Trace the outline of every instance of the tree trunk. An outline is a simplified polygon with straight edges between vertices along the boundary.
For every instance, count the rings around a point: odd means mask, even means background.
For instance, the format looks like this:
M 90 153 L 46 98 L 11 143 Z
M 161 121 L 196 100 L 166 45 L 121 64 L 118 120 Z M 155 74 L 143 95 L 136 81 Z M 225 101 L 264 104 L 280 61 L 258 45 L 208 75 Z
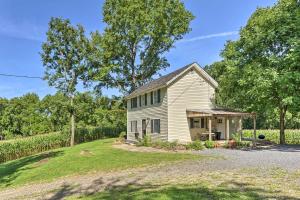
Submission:
M 70 145 L 73 146 L 74 146 L 75 132 L 75 116 L 73 107 L 74 107 L 73 103 L 74 97 L 72 94 L 71 99 L 71 140 Z
M 286 110 L 287 110 L 286 106 L 281 108 L 280 109 L 280 144 L 285 144 L 285 118 Z

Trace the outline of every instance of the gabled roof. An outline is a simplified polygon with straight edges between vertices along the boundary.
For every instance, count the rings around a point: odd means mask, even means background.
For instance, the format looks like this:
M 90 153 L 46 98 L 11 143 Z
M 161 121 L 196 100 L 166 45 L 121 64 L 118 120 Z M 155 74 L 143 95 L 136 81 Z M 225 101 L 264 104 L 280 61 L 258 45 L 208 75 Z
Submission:
M 195 62 L 178 69 L 177 70 L 170 73 L 161 77 L 146 84 L 137 88 L 136 90 L 129 94 L 126 98 L 130 98 L 153 90 L 168 86 L 169 85 L 172 83 L 179 77 L 184 73 L 189 70 L 189 69 L 194 68 L 214 87 L 218 87 L 218 83 L 209 75 L 196 63 Z

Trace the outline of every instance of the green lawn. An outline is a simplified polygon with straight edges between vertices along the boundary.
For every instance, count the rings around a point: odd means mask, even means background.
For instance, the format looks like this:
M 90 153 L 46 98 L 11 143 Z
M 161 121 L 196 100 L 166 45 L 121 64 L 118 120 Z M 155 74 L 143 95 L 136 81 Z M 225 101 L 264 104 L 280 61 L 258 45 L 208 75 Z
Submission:
M 194 159 L 199 158 L 199 156 L 190 154 L 168 153 L 145 153 L 131 152 L 113 148 L 112 145 L 114 139 L 105 139 L 78 145 L 72 148 L 62 148 L 44 153 L 35 155 L 12 161 L 6 163 L 0 164 L 0 188 L 6 188 L 12 186 L 16 186 L 34 182 L 41 182 L 54 180 L 56 178 L 71 175 L 76 175 L 91 172 L 104 172 L 120 170 L 129 168 L 180 160 L 189 159 Z

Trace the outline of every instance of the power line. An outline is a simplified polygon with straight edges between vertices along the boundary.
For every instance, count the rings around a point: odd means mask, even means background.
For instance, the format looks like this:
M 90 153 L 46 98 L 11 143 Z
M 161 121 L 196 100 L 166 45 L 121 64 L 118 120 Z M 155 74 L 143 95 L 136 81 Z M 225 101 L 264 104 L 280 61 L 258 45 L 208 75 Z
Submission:
M 0 73 L 0 76 L 10 77 L 21 78 L 35 79 L 39 79 L 43 80 L 43 78 L 42 77 L 34 76 L 21 75 L 9 74 Z

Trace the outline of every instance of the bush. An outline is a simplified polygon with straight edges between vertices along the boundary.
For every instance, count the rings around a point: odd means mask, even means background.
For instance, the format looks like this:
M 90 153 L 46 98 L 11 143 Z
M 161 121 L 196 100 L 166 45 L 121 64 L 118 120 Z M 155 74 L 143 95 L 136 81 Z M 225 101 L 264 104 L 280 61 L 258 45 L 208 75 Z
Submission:
M 144 136 L 141 140 L 140 138 L 137 145 L 139 146 L 143 146 L 150 147 L 151 145 L 151 137 L 148 135 Z
M 0 144 L 0 163 L 12 160 L 42 152 L 53 149 L 62 147 L 69 146 L 70 140 L 69 134 L 57 133 L 49 133 L 51 134 L 39 135 L 25 138 L 12 140 L 1 141 Z
M 241 142 L 241 137 L 239 133 L 233 133 L 232 136 L 233 140 L 237 142 Z
M 119 134 L 118 141 L 124 143 L 126 139 L 127 135 L 128 134 L 124 131 L 123 131 Z
M 249 141 L 238 141 L 240 142 L 236 142 L 236 148 L 247 148 L 251 146 L 251 142 Z
M 212 141 L 207 140 L 207 142 L 206 140 L 204 144 L 206 148 L 214 148 L 215 147 L 215 143 L 216 142 Z
M 201 141 L 197 140 L 197 141 L 192 142 L 186 145 L 187 150 L 188 149 L 199 150 L 203 150 L 205 147 Z

